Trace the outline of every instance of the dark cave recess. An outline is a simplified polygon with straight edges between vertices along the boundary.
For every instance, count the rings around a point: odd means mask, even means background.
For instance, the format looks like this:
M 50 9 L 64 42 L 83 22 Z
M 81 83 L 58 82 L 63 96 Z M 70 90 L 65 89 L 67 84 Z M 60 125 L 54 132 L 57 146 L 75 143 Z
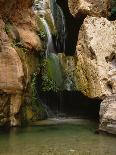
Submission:
M 95 119 L 99 120 L 99 113 L 101 100 L 99 99 L 95 99 L 89 98 L 81 93 L 82 92 L 72 91 L 67 91 L 55 92 L 49 91 L 51 92 L 41 92 L 41 98 L 43 101 L 55 115 L 58 115 L 60 117 L 73 117 L 88 118 Z

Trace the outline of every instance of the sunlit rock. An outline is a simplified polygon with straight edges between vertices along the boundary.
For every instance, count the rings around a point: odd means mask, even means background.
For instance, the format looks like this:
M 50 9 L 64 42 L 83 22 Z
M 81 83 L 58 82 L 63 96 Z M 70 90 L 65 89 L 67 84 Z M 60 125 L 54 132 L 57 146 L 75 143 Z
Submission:
M 68 0 L 70 12 L 73 14 L 71 15 L 77 16 L 81 16 L 82 14 L 94 16 L 98 16 L 107 17 L 108 14 L 109 2 L 110 4 L 109 0 L 101 0 L 103 1 L 99 0 Z
M 23 103 L 28 104 L 25 100 L 25 96 L 29 98 L 31 103 L 32 97 L 32 91 L 30 87 L 31 87 L 32 76 L 34 72 L 39 72 L 37 55 L 42 48 L 40 39 L 37 33 L 39 30 L 34 12 L 32 12 L 32 8 L 33 0 L 28 0 L 24 1 L 24 0 L 17 1 L 13 0 L 8 2 L 4 0 L 0 1 L 0 126 L 6 125 L 15 126 L 20 125 L 21 110 Z
M 97 97 L 104 98 L 104 96 L 106 96 L 110 95 L 115 92 L 115 78 L 116 74 L 115 59 L 115 52 L 116 32 L 115 30 L 116 22 L 111 22 L 104 18 L 92 17 L 88 16 L 84 21 L 80 31 L 79 38 L 77 45 L 77 68 L 76 70 L 77 82 L 81 91 L 86 95 L 90 97 Z

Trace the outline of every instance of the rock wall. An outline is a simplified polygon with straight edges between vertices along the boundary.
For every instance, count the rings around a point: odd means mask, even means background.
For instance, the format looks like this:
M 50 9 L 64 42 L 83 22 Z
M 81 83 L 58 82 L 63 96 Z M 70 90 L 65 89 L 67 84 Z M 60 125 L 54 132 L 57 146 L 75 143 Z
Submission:
M 37 34 L 39 30 L 34 13 L 32 12 L 32 8 L 33 0 L 12 0 L 8 1 L 4 0 L 1 0 L 0 3 L 0 125 L 4 126 L 2 125 L 8 124 L 12 126 L 15 126 L 20 124 L 20 117 L 19 113 L 21 109 L 21 105 L 23 104 L 25 100 L 25 96 L 30 98 L 29 94 L 30 84 L 32 78 L 32 74 L 39 71 L 38 66 L 38 62 L 37 55 L 42 49 L 41 41 Z
M 100 117 L 100 130 L 106 131 L 110 133 L 116 133 L 116 119 L 115 115 L 116 85 L 116 31 L 116 21 L 110 21 L 106 18 L 109 16 L 111 7 L 110 5 L 111 1 L 107 0 L 94 0 L 96 1 L 90 0 L 68 0 L 69 7 L 70 11 L 74 17 L 78 20 L 83 14 L 87 16 L 86 17 L 82 25 L 79 33 L 76 51 L 76 61 L 77 63 L 75 73 L 77 87 L 82 93 L 91 98 L 100 98 L 104 100 L 101 104 Z
M 112 93 L 116 93 L 116 89 L 115 85 L 116 81 L 115 77 L 116 75 L 115 53 L 116 47 L 115 48 L 116 37 L 115 39 L 116 33 L 115 28 L 116 24 L 116 22 L 111 22 L 106 19 L 107 18 L 100 17 L 102 18 L 87 16 L 80 30 L 79 39 L 77 45 L 77 67 L 76 72 L 77 78 L 77 82 L 79 85 L 81 91 L 86 95 L 90 97 L 99 97 L 103 99 L 106 96 L 108 96 L 112 94 Z
M 108 16 L 110 5 L 110 1 L 108 0 L 68 0 L 69 7 L 70 11 L 73 16 L 77 17 L 83 14 L 93 16 L 105 17 Z

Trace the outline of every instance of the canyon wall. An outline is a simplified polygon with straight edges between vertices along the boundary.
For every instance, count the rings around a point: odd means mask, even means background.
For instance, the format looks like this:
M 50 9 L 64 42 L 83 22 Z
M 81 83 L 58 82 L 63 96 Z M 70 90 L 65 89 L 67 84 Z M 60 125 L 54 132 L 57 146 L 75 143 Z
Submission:
M 0 126 L 7 125 L 13 126 L 20 125 L 20 116 L 19 114 L 21 110 L 21 105 L 28 100 L 28 102 L 31 102 L 32 94 L 30 90 L 30 85 L 32 78 L 33 73 L 38 72 L 39 72 L 38 61 L 37 56 L 42 49 L 41 41 L 38 35 L 39 29 L 37 23 L 36 18 L 33 12 L 32 13 L 32 8 L 33 0 L 12 0 L 8 1 L 4 0 L 1 0 L 0 3 Z
M 106 131 L 112 133 L 116 133 L 116 95 L 115 97 L 116 91 L 116 21 L 110 21 L 107 19 L 110 14 L 109 10 L 111 9 L 110 6 L 110 1 L 102 0 L 103 1 L 97 0 L 96 1 L 90 0 L 68 0 L 69 7 L 70 11 L 75 18 L 81 17 L 85 13 L 86 17 L 83 23 L 79 32 L 78 40 L 77 44 L 76 53 L 77 66 L 76 64 L 75 74 L 77 82 L 77 86 L 80 91 L 87 96 L 91 98 L 100 98 L 104 101 L 101 103 L 100 118 L 100 130 Z

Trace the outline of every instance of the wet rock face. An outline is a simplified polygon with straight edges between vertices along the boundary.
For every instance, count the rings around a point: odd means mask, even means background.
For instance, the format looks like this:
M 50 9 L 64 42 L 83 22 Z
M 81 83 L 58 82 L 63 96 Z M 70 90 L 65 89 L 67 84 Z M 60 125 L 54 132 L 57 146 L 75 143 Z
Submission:
M 68 0 L 70 11 L 71 12 L 73 16 L 77 16 L 77 17 L 83 14 L 94 16 L 98 16 L 107 17 L 108 15 L 108 11 L 110 3 L 109 0 Z
M 9 124 L 10 120 L 9 121 L 10 109 L 10 104 L 9 103 L 10 99 L 10 95 L 3 93 L 5 94 L 0 94 L 0 126 L 4 126 L 3 125 Z
M 28 93 L 29 85 L 31 80 L 32 74 L 38 70 L 37 57 L 38 52 L 41 50 L 41 43 L 40 39 L 37 34 L 37 31 L 39 31 L 38 26 L 37 28 L 36 18 L 31 8 L 33 1 L 34 0 L 12 0 L 8 1 L 4 0 L 1 0 L 0 3 L 0 125 L 8 124 L 12 126 L 20 125 L 20 120 L 19 118 L 21 106 L 24 101 L 25 97 Z M 28 84 L 28 89 L 27 87 Z

